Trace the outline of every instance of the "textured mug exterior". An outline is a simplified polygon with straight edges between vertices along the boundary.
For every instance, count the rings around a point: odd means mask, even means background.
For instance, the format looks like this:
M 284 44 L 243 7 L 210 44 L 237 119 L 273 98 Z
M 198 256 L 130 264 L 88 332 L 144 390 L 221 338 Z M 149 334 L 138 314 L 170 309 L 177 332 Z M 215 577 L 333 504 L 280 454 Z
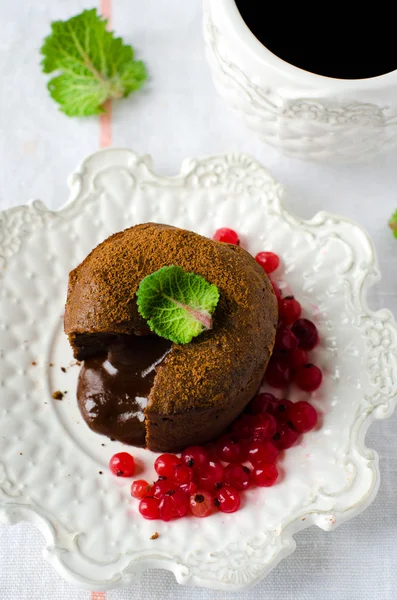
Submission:
M 255 131 L 262 140 L 278 148 L 287 155 L 302 159 L 318 161 L 351 162 L 369 159 L 397 145 L 397 71 L 374 78 L 357 80 L 334 79 L 310 73 L 293 66 L 274 55 L 261 44 L 246 26 L 233 0 L 204 0 L 204 34 L 207 55 L 216 88 L 221 95 L 243 118 L 249 127 Z

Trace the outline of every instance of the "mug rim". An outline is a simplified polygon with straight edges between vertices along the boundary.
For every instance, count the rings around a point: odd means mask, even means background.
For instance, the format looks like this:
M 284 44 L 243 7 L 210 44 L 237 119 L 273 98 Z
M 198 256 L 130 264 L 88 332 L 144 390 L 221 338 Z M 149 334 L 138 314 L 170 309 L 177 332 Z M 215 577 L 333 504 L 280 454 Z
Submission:
M 260 61 L 266 59 L 267 64 L 276 69 L 280 69 L 292 76 L 301 80 L 305 80 L 309 84 L 313 84 L 320 80 L 322 83 L 343 89 L 354 87 L 359 87 L 372 88 L 377 89 L 380 83 L 385 84 L 389 84 L 397 82 L 397 69 L 374 77 L 354 79 L 345 79 L 326 76 L 307 71 L 284 60 L 272 52 L 254 35 L 245 22 L 236 4 L 236 0 L 214 0 L 223 2 L 225 9 L 225 15 L 229 22 L 232 28 L 243 41 L 256 56 Z

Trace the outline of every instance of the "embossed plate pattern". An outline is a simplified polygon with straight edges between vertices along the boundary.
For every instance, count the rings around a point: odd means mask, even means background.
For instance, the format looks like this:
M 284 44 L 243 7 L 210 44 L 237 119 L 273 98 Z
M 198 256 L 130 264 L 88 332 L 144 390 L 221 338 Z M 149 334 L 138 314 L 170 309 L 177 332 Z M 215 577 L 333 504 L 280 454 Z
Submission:
M 257 582 L 296 547 L 292 534 L 313 523 L 327 531 L 362 511 L 375 498 L 379 478 L 376 453 L 365 446 L 364 435 L 372 420 L 390 416 L 396 403 L 397 370 L 396 327 L 392 315 L 386 309 L 373 314 L 366 305 L 366 291 L 379 278 L 373 247 L 365 233 L 354 223 L 325 213 L 318 214 L 310 221 L 301 221 L 284 211 L 281 202 L 282 189 L 262 166 L 249 156 L 237 154 L 185 161 L 178 177 L 162 177 L 153 172 L 150 159 L 126 150 L 111 149 L 90 156 L 70 179 L 71 197 L 63 209 L 52 213 L 39 201 L 0 214 L 0 387 L 0 515 L 3 522 L 33 521 L 45 534 L 45 556 L 66 579 L 89 589 L 102 590 L 132 582 L 148 567 L 173 570 L 178 583 L 233 590 L 244 588 Z M 217 514 L 205 520 L 187 518 L 169 523 L 143 521 L 129 495 L 130 481 L 120 481 L 107 472 L 107 461 L 122 445 L 92 433 L 80 419 L 74 394 L 78 370 L 61 327 L 69 271 L 79 263 L 93 247 L 115 231 L 146 221 L 165 222 L 210 235 L 218 226 L 233 226 L 241 235 L 242 244 L 253 254 L 264 248 L 280 253 L 284 267 L 279 277 L 282 288 L 288 284 L 319 327 L 322 343 L 315 351 L 314 361 L 324 369 L 324 384 L 311 400 L 321 413 L 321 427 L 306 435 L 302 443 L 284 453 L 281 481 L 272 488 L 249 490 L 242 510 L 232 515 Z M 145 449 L 134 450 L 142 477 L 151 479 L 153 456 Z M 56 390 L 67 392 L 62 401 L 52 400 L 51 393 Z M 306 395 L 292 388 L 288 395 L 295 400 Z M 149 538 L 157 530 L 158 540 Z

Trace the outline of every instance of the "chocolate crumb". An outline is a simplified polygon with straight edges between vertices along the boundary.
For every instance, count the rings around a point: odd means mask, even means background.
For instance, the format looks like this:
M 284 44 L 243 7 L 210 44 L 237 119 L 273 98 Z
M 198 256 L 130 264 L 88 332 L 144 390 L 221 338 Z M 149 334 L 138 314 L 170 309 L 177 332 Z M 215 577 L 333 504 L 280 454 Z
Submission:
M 31 364 L 32 366 L 36 366 L 37 364 L 37 362 L 36 361 L 32 361 Z
M 22 452 L 19 453 L 22 457 L 23 453 Z
M 82 362 L 80 361 L 76 361 L 76 365 L 79 366 L 81 366 Z
M 159 536 L 159 534 L 160 533 L 156 532 L 149 538 L 152 540 L 157 539 Z
M 99 471 L 99 474 L 102 475 L 103 473 L 103 471 Z
M 66 373 L 66 368 L 65 367 L 61 367 L 61 371 L 65 373 Z
M 53 363 L 49 363 L 49 367 L 53 367 L 54 366 Z
M 62 400 L 64 395 L 61 391 L 57 390 L 58 391 L 53 392 L 52 397 L 53 399 L 58 400 Z
M 101 446 L 105 446 L 105 444 L 103 443 L 101 443 Z
M 67 389 L 66 391 L 62 392 L 64 393 L 64 395 L 68 393 Z

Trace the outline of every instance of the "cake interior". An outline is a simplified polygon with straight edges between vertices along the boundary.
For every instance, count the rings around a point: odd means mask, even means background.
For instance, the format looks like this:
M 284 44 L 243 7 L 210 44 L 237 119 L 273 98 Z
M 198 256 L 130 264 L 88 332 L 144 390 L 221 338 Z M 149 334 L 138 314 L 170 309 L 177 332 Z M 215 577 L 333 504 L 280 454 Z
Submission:
M 80 410 L 89 427 L 97 432 L 131 445 L 145 446 L 146 429 L 145 424 L 145 411 L 157 369 L 170 351 L 173 342 L 152 334 L 140 336 L 123 334 L 92 334 L 85 337 L 87 357 L 80 372 L 77 391 L 77 397 Z

